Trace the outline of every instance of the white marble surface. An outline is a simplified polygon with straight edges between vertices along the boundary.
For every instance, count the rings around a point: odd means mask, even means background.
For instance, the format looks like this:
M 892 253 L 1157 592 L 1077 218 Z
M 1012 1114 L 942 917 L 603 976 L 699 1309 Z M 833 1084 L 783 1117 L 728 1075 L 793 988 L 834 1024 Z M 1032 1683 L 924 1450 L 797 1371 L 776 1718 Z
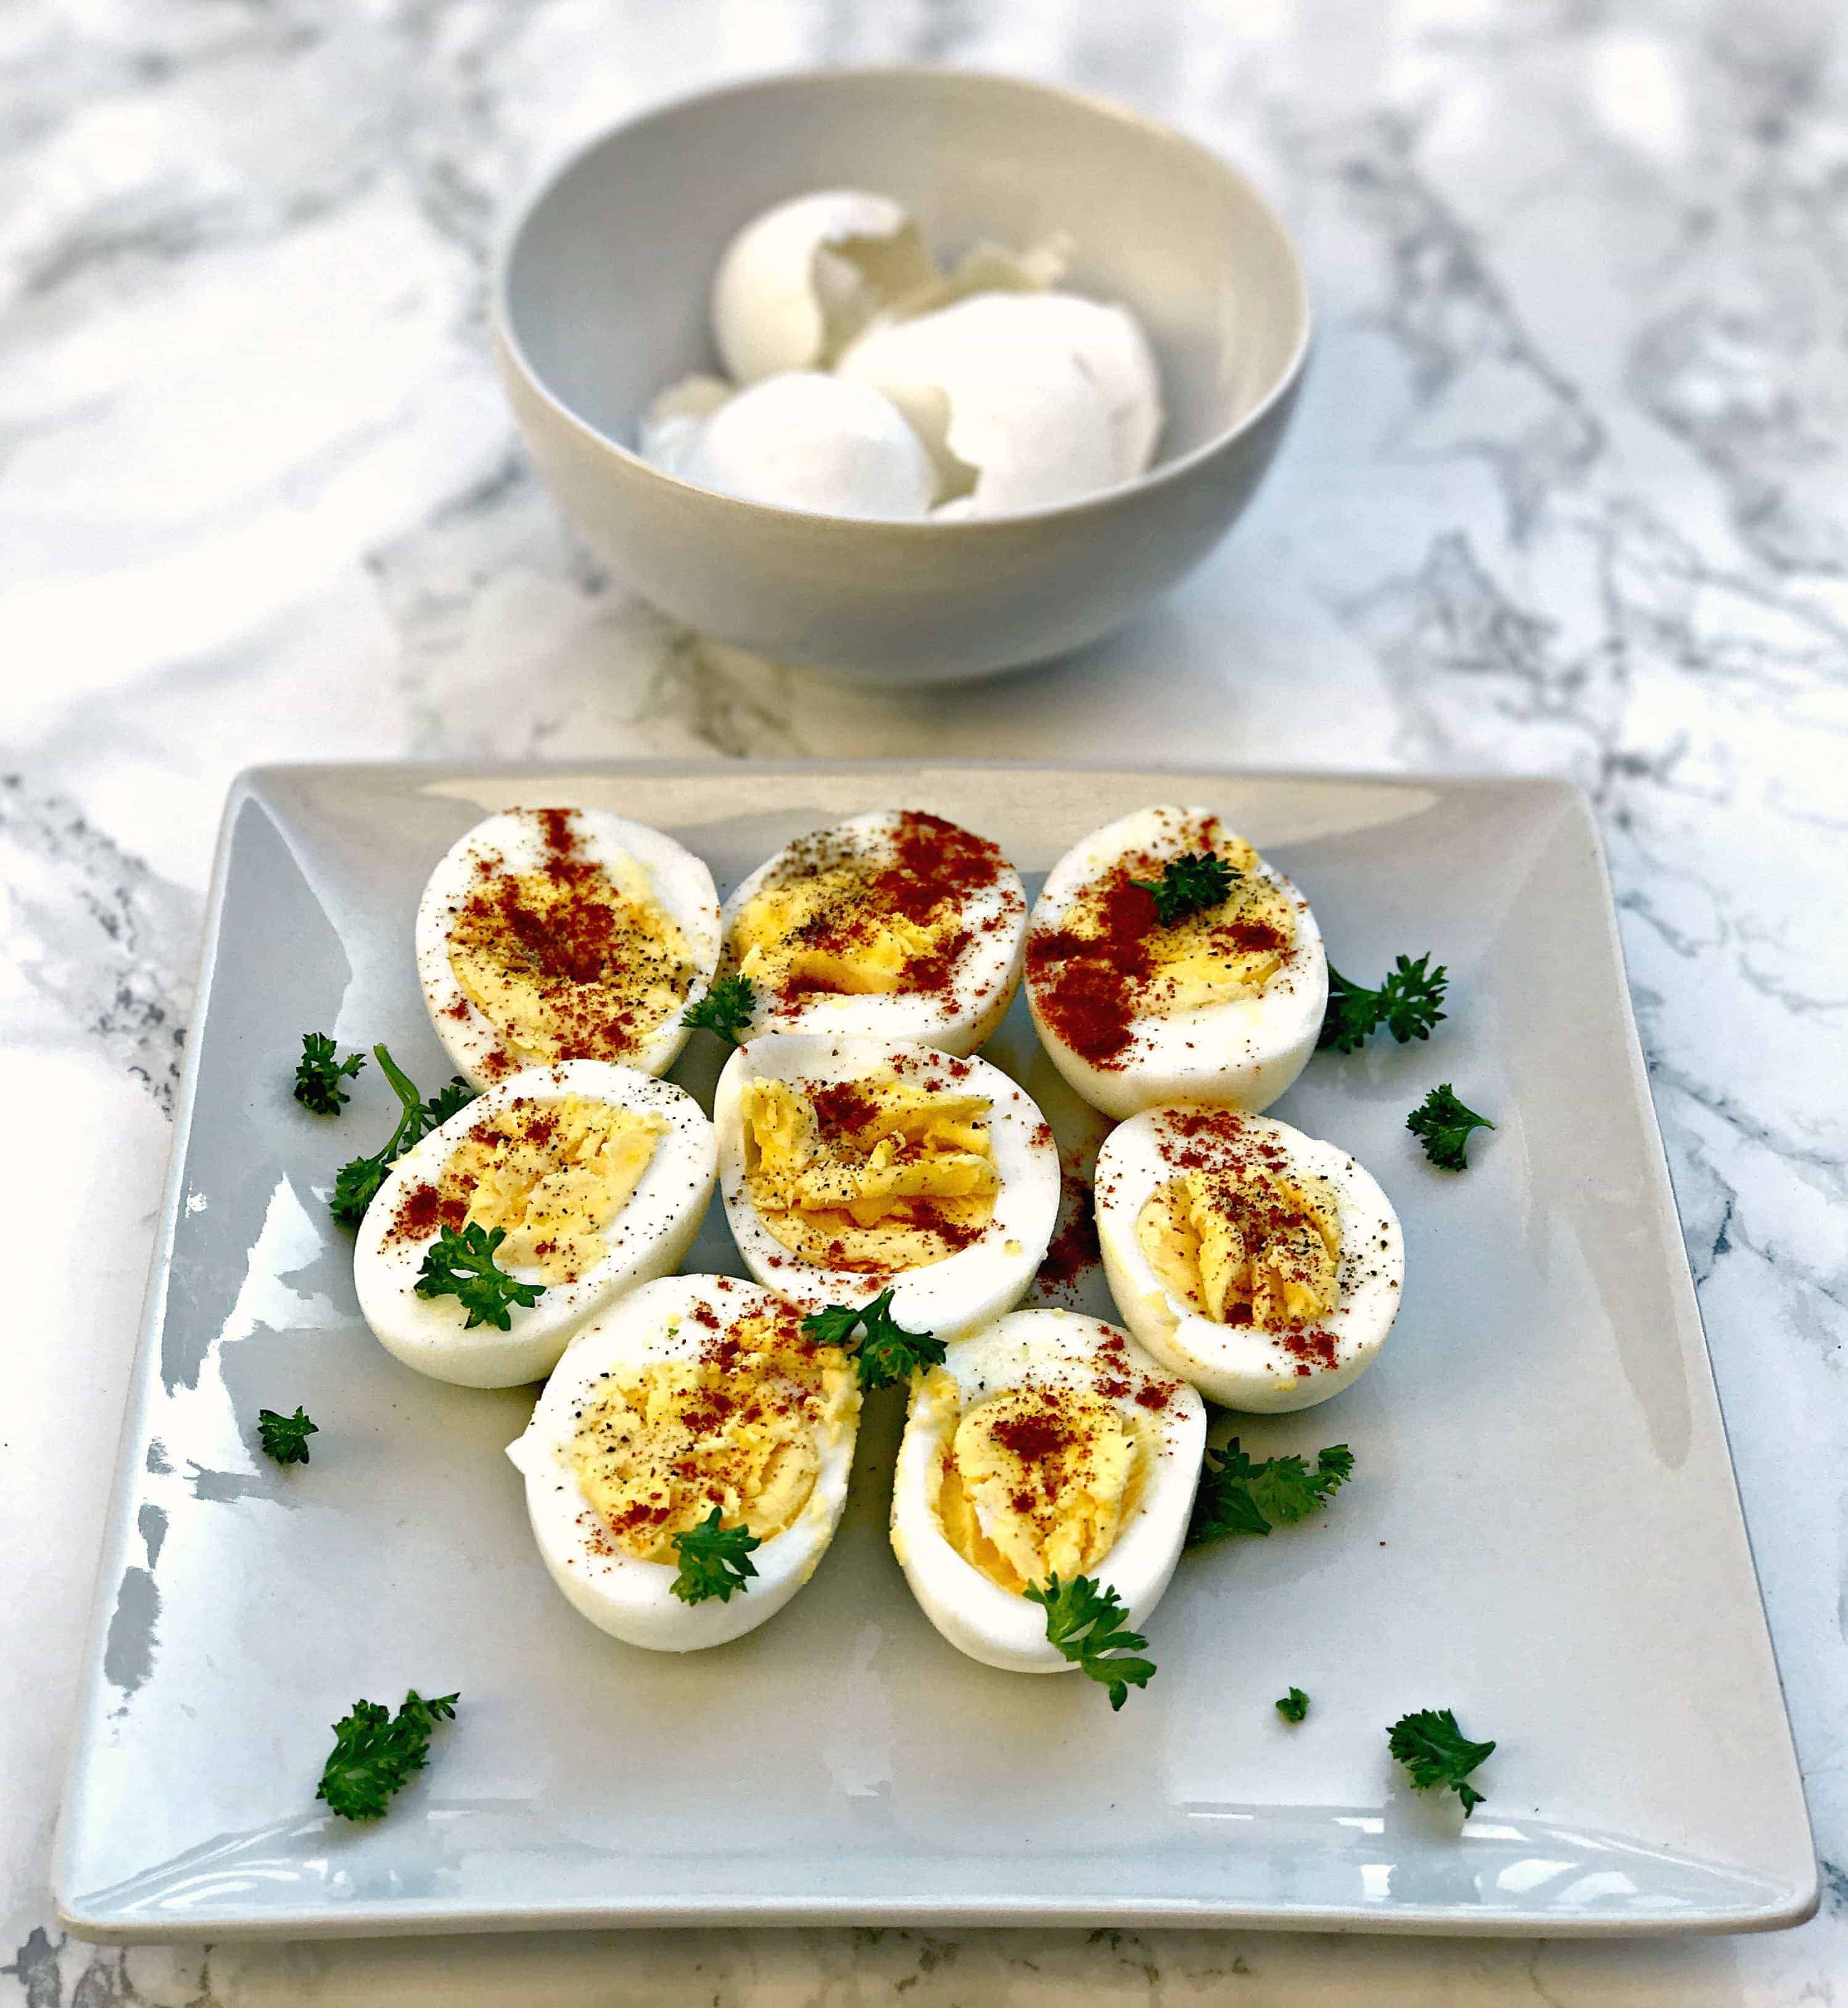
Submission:
M 719 2004 L 1316 2003 L 1816 2003 L 1848 1998 L 1847 1426 L 1841 1419 L 1848 1253 L 1848 30 L 1833 0 L 16 0 L 0 19 L 0 879 L 7 898 L 0 1059 L 14 1139 L 0 1164 L 9 1237 L 7 1397 L 0 1408 L 0 2003 L 59 2008 L 330 2002 Z M 1824 1912 L 1801 1931 L 1757 1939 L 1605 1947 L 1162 1934 L 710 1933 L 451 1945 L 103 1952 L 59 1939 L 44 1886 L 68 1706 L 167 1137 L 214 819 L 232 773 L 271 758 L 692 751 L 1209 754 L 1227 762 L 1479 768 L 1570 774 L 1598 803 L 1621 901 L 1635 994 L 1825 1862 Z M 576 551 L 518 454 L 483 340 L 484 247 L 506 198 L 570 143 L 635 106 L 716 78 L 794 63 L 906 56 L 1008 68 L 1113 91 L 1227 150 L 1273 190 L 1308 249 L 1324 330 L 1297 426 L 1258 505 L 1211 567 L 1165 609 L 1078 662 L 972 691 L 906 698 L 841 693 L 674 630 Z

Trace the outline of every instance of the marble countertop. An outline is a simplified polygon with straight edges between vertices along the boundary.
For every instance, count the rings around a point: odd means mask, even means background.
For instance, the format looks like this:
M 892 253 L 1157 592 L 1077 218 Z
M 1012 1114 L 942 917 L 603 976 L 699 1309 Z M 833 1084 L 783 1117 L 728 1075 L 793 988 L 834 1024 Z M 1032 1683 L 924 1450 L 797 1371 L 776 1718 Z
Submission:
M 0 783 L 0 1080 L 35 1146 L 0 1160 L 5 1216 L 34 1254 L 14 1277 L 0 1441 L 0 2004 L 54 2008 L 415 2002 L 648 2004 L 1322 2003 L 1821 2003 L 1848 1996 L 1848 1720 L 1842 1357 L 1848 1289 L 1848 83 L 1838 11 L 1822 0 L 18 0 L 0 29 L 0 666 L 8 774 Z M 1603 1946 L 1153 1933 L 724 1932 L 356 1946 L 99 1950 L 61 1939 L 44 1886 L 73 1685 L 179 1068 L 211 842 L 225 784 L 247 763 L 286 758 L 710 753 L 1209 755 L 1221 762 L 1567 774 L 1598 804 L 1618 890 L 1634 990 L 1824 1858 L 1824 1910 L 1802 1930 L 1758 1939 Z M 486 246 L 506 200 L 572 143 L 637 106 L 720 78 L 807 62 L 899 57 L 1002 67 L 1112 92 L 1227 151 L 1272 190 L 1307 250 L 1323 333 L 1293 436 L 1235 539 L 1166 606 L 1073 663 L 966 691 L 894 696 L 842 691 L 673 628 L 575 548 L 518 450 L 483 340 Z

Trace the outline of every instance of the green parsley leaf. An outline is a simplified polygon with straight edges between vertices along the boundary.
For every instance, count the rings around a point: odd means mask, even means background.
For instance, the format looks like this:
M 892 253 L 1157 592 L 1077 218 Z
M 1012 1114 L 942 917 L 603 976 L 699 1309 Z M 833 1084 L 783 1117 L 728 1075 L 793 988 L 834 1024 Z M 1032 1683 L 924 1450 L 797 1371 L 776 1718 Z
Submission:
M 1301 1689 L 1292 1685 L 1285 1696 L 1277 1699 L 1274 1705 L 1277 1712 L 1286 1721 L 1294 1724 L 1299 1724 L 1305 1719 L 1309 1706 L 1309 1699 Z
M 259 1410 L 257 1424 L 260 1445 L 264 1453 L 280 1465 L 307 1464 L 310 1460 L 306 1437 L 319 1430 L 299 1405 L 291 1416 L 264 1409 Z
M 721 1526 L 721 1510 L 715 1505 L 704 1521 L 673 1537 L 672 1544 L 679 1557 L 679 1570 L 670 1588 L 675 1596 L 691 1605 L 715 1596 L 726 1603 L 735 1592 L 745 1591 L 757 1571 L 749 1555 L 762 1543 L 743 1525 L 728 1529 Z
M 1126 1612 L 1115 1588 L 1106 1588 L 1081 1575 L 1063 1584 L 1055 1573 L 1042 1586 L 1029 1585 L 1024 1595 L 1046 1610 L 1046 1638 L 1068 1660 L 1076 1663 L 1088 1677 L 1107 1687 L 1113 1710 L 1121 1709 L 1131 1685 L 1143 1688 L 1157 1670 L 1152 1661 L 1137 1656 L 1149 1644 L 1145 1636 L 1118 1625 Z
M 830 1345 L 848 1349 L 853 1345 L 855 1335 L 861 1323 L 862 1312 L 860 1307 L 834 1305 L 804 1317 L 800 1328 L 803 1336 L 816 1345 Z
M 1212 851 L 1205 850 L 1170 859 L 1159 879 L 1152 881 L 1131 880 L 1129 883 L 1150 893 L 1156 901 L 1159 921 L 1165 926 L 1223 903 L 1230 896 L 1234 882 L 1243 876 Z
M 1414 1790 L 1424 1791 L 1436 1786 L 1446 1786 L 1457 1792 L 1466 1819 L 1485 1796 L 1464 1781 L 1496 1748 L 1496 1741 L 1474 1742 L 1463 1736 L 1452 1710 L 1421 1710 L 1403 1716 L 1387 1730 L 1391 1755 L 1407 1769 Z
M 546 1292 L 544 1285 L 524 1283 L 497 1266 L 494 1256 L 505 1237 L 505 1228 L 485 1229 L 479 1222 L 469 1222 L 459 1232 L 445 1224 L 425 1254 L 413 1290 L 426 1300 L 452 1294 L 468 1312 L 464 1330 L 486 1323 L 504 1331 L 511 1329 L 510 1306 L 532 1307 Z
M 476 1098 L 474 1091 L 458 1076 L 427 1101 L 381 1043 L 373 1052 L 398 1100 L 402 1113 L 397 1126 L 380 1151 L 352 1160 L 337 1172 L 329 1209 L 338 1224 L 356 1228 L 385 1180 L 394 1163 L 416 1143 Z
M 1460 1172 L 1467 1168 L 1467 1143 L 1471 1131 L 1478 1127 L 1492 1130 L 1496 1126 L 1460 1101 L 1447 1082 L 1432 1089 L 1419 1107 L 1407 1116 L 1406 1127 L 1419 1137 L 1428 1159 L 1440 1168 Z
M 862 1389 L 870 1391 L 910 1377 L 914 1372 L 944 1362 L 947 1345 L 927 1332 L 912 1332 L 897 1324 L 890 1312 L 894 1292 L 889 1287 L 869 1303 L 858 1309 L 836 1305 L 805 1317 L 800 1329 L 812 1343 L 853 1349 L 856 1329 L 863 1327 L 865 1333 L 857 1348 L 858 1373 Z
M 1329 966 L 1328 1000 L 1317 1048 L 1349 1054 L 1359 1049 L 1377 1027 L 1384 1025 L 1400 1044 L 1427 1038 L 1432 1027 L 1446 1015 L 1440 1007 L 1448 986 L 1445 966 L 1428 969 L 1428 953 L 1413 961 L 1401 954 L 1377 991 L 1355 985 Z
M 710 1030 L 735 1046 L 738 1042 L 738 1034 L 756 1009 L 756 988 L 749 979 L 735 974 L 713 981 L 704 997 L 684 1010 L 680 1023 L 690 1028 Z
M 351 1099 L 339 1087 L 342 1080 L 356 1077 L 365 1064 L 365 1055 L 356 1052 L 337 1062 L 335 1043 L 331 1038 L 315 1031 L 302 1034 L 303 1051 L 297 1065 L 292 1092 L 294 1098 L 317 1115 L 334 1115 Z
M 426 1700 L 412 1688 L 394 1717 L 386 1706 L 359 1699 L 348 1716 L 333 1726 L 335 1745 L 326 1762 L 316 1795 L 338 1816 L 356 1821 L 377 1819 L 385 1814 L 391 1797 L 427 1764 L 431 1732 L 439 1722 L 454 1719 L 458 1694 Z
M 1234 1533 L 1267 1536 L 1275 1525 L 1301 1521 L 1321 1506 L 1352 1476 L 1353 1453 L 1343 1444 L 1320 1450 L 1312 1468 L 1300 1455 L 1290 1454 L 1259 1462 L 1253 1460 L 1234 1437 L 1221 1453 L 1205 1452 L 1185 1544 L 1189 1547 L 1201 1547 Z

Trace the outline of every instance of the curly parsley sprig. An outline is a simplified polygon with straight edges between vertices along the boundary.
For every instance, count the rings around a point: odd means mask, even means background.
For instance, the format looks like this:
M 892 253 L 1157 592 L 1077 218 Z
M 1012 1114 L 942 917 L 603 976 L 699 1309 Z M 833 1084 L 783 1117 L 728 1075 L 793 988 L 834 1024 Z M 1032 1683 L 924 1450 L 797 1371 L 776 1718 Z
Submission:
M 426 1700 L 412 1688 L 395 1716 L 386 1706 L 359 1699 L 348 1716 L 334 1725 L 335 1747 L 326 1762 L 317 1794 L 338 1816 L 356 1821 L 377 1819 L 385 1814 L 391 1798 L 427 1764 L 432 1730 L 438 1723 L 454 1719 L 458 1694 Z
M 1406 1128 L 1418 1137 L 1428 1161 L 1442 1169 L 1460 1172 L 1467 1168 L 1467 1144 L 1470 1133 L 1477 1128 L 1494 1130 L 1496 1124 L 1463 1105 L 1447 1082 L 1432 1089 L 1419 1107 L 1407 1115 Z
M 947 1345 L 928 1332 L 912 1332 L 898 1324 L 890 1313 L 894 1292 L 889 1287 L 863 1307 L 833 1305 L 805 1317 L 801 1327 L 803 1336 L 816 1345 L 834 1345 L 855 1353 L 861 1388 L 870 1391 L 910 1377 L 914 1372 L 944 1362 Z M 863 1327 L 864 1335 L 856 1345 L 855 1334 Z
M 1304 1691 L 1292 1685 L 1284 1696 L 1278 1699 L 1274 1705 L 1278 1713 L 1284 1720 L 1294 1725 L 1300 1724 L 1305 1720 L 1310 1705 L 1309 1698 Z
M 704 1520 L 673 1537 L 672 1544 L 679 1558 L 679 1570 L 670 1587 L 673 1594 L 686 1603 L 696 1603 L 713 1597 L 727 1603 L 733 1593 L 746 1590 L 758 1571 L 749 1557 L 762 1543 L 743 1525 L 724 1528 L 720 1508 L 715 1505 Z
M 1295 1453 L 1255 1462 L 1234 1437 L 1222 1452 L 1206 1451 L 1184 1544 L 1191 1549 L 1234 1534 L 1268 1536 L 1275 1525 L 1304 1520 L 1351 1477 L 1355 1459 L 1344 1444 L 1327 1447 L 1318 1452 L 1314 1466 Z
M 306 1437 L 320 1431 L 299 1405 L 291 1416 L 265 1409 L 260 1409 L 257 1421 L 258 1437 L 263 1453 L 280 1465 L 307 1464 L 311 1461 Z
M 479 1222 L 469 1222 L 460 1232 L 446 1224 L 426 1253 L 414 1288 L 416 1296 L 428 1299 L 454 1295 L 467 1312 L 465 1331 L 485 1323 L 504 1331 L 510 1330 L 512 1307 L 531 1308 L 545 1292 L 545 1285 L 523 1282 L 499 1267 L 494 1257 L 506 1236 L 504 1228 L 485 1229 Z
M 336 1059 L 337 1047 L 333 1038 L 317 1032 L 303 1033 L 303 1054 L 297 1063 L 292 1091 L 293 1098 L 313 1113 L 335 1115 L 351 1098 L 341 1087 L 342 1080 L 354 1079 L 365 1066 L 365 1055 L 356 1052 L 342 1062 Z
M 1026 1598 L 1046 1609 L 1047 1640 L 1089 1678 L 1107 1688 L 1113 1710 L 1121 1709 L 1131 1685 L 1143 1688 L 1157 1670 L 1152 1661 L 1138 1656 L 1149 1642 L 1145 1637 L 1119 1623 L 1127 1614 L 1117 1590 L 1079 1575 L 1063 1583 L 1055 1572 L 1042 1585 L 1030 1585 L 1025 1592 Z
M 377 1153 L 354 1159 L 338 1169 L 329 1208 L 338 1224 L 356 1228 L 384 1182 L 394 1162 L 417 1143 L 475 1098 L 475 1091 L 458 1076 L 426 1101 L 381 1043 L 372 1050 L 401 1105 L 402 1117 L 386 1144 Z
M 1348 1054 L 1360 1049 L 1375 1030 L 1383 1025 L 1400 1044 L 1428 1038 L 1433 1027 L 1447 1015 L 1440 1008 L 1448 986 L 1446 967 L 1430 968 L 1428 953 L 1413 960 L 1401 954 L 1378 989 L 1368 989 L 1344 977 L 1329 966 L 1329 995 L 1317 1048 Z
M 1131 880 L 1130 884 L 1152 895 L 1160 923 L 1166 926 L 1223 903 L 1230 896 L 1234 882 L 1243 875 L 1209 850 L 1168 860 L 1159 879 L 1151 881 Z
M 1461 1802 L 1466 1819 L 1485 1796 L 1464 1781 L 1497 1748 L 1495 1741 L 1474 1742 L 1464 1736 L 1450 1709 L 1425 1709 L 1407 1714 L 1390 1727 L 1387 1733 L 1391 1756 L 1406 1768 L 1414 1790 L 1423 1791 L 1440 1786 L 1454 1790 Z
M 757 1002 L 754 984 L 748 978 L 735 974 L 714 981 L 704 996 L 683 1012 L 680 1023 L 689 1028 L 710 1030 L 735 1046 L 739 1043 L 738 1035 L 756 1011 Z

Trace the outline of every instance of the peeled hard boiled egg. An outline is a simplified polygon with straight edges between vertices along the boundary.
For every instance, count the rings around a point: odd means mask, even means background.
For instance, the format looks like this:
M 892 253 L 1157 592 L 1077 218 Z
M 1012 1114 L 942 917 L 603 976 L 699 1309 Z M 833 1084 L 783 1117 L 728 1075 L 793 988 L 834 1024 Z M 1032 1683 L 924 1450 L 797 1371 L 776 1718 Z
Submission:
M 686 1042 L 682 1011 L 704 995 L 718 958 L 719 905 L 709 868 L 674 840 L 650 827 L 597 809 L 517 808 L 490 816 L 468 831 L 437 864 L 419 903 L 415 934 L 419 970 L 433 1025 L 455 1066 L 479 1089 L 534 1063 L 591 1058 L 662 1074 Z
M 919 1603 L 940 1633 L 968 1656 L 1004 1670 L 1050 1674 L 1073 1668 L 1046 1636 L 1046 1612 L 1023 1593 L 1056 1573 L 1064 1582 L 1081 1574 L 1119 1593 L 1132 1629 L 1146 1620 L 1167 1586 L 1183 1545 L 1200 1470 L 1206 1429 L 1204 1404 L 1192 1388 L 1169 1376 L 1119 1328 L 1067 1311 L 1018 1311 L 949 1348 L 946 1361 L 915 1382 L 894 1474 L 890 1522 L 893 1547 Z
M 795 840 L 749 876 L 727 900 L 722 915 L 728 968 L 750 981 L 756 1000 L 749 1029 L 858 1034 L 922 1041 L 951 1052 L 969 1053 L 999 1026 L 1018 985 L 1028 908 L 1018 875 L 993 843 L 942 818 L 912 811 L 876 811 Z
M 1195 1100 L 1259 1111 L 1289 1088 L 1314 1052 L 1326 1006 L 1328 971 L 1319 932 L 1309 907 L 1288 880 L 1207 808 L 1162 806 L 1138 811 L 1085 836 L 1052 868 L 1032 912 L 1025 955 L 1029 1003 L 1045 1048 L 1074 1090 L 1098 1108 L 1119 1119 L 1162 1102 Z M 1223 896 L 1164 923 L 1153 886 L 1167 881 L 1171 865 L 1223 886 Z
M 836 1530 L 844 1504 L 861 1404 L 856 1372 L 837 1347 L 814 1347 L 802 1336 L 795 1313 L 769 1292 L 728 1277 L 665 1278 L 633 1292 L 583 1330 L 543 1389 L 528 1428 L 507 1453 L 525 1476 L 529 1515 L 542 1559 L 565 1596 L 593 1624 L 632 1645 L 678 1653 L 734 1640 L 773 1617 L 813 1574 Z M 687 1599 L 702 1586 L 685 1572 L 675 1538 L 701 1527 L 717 1509 L 720 1531 L 744 1529 L 759 1543 L 743 1556 L 752 1572 L 719 1579 L 731 1592 Z
M 549 1373 L 575 1331 L 623 1293 L 674 1269 L 694 1241 L 716 1175 L 713 1130 L 696 1103 L 680 1088 L 625 1067 L 579 1059 L 522 1071 L 469 1104 L 399 1159 L 367 1211 L 356 1238 L 354 1274 L 361 1311 L 381 1343 L 404 1364 L 436 1379 L 477 1388 L 522 1385 Z M 504 1234 L 494 1258 L 510 1274 L 543 1291 L 535 1304 L 508 1308 L 508 1329 L 468 1320 L 465 1307 L 453 1294 L 427 1298 L 416 1292 L 426 1257 L 446 1226 L 460 1235 L 472 1224 Z
M 1404 1272 L 1403 1236 L 1393 1209 L 1375 1179 L 1343 1150 L 1262 1115 L 1188 1105 L 1148 1109 L 1117 1126 L 1101 1147 L 1094 1181 L 1099 1238 L 1110 1289 L 1128 1327 L 1156 1358 L 1220 1405 L 1247 1412 L 1276 1412 L 1308 1407 L 1337 1394 L 1373 1363 L 1399 1311 Z
M 714 1100 L 722 1196 L 733 1239 L 752 1275 L 804 1311 L 863 1304 L 891 1288 L 891 1315 L 906 1329 L 948 1338 L 983 1326 L 1020 1301 L 1043 1260 L 1057 1221 L 1061 1182 L 1056 1144 L 1037 1107 L 1010 1078 L 983 1061 L 865 1038 L 766 1034 L 742 1046 L 726 1064 Z

